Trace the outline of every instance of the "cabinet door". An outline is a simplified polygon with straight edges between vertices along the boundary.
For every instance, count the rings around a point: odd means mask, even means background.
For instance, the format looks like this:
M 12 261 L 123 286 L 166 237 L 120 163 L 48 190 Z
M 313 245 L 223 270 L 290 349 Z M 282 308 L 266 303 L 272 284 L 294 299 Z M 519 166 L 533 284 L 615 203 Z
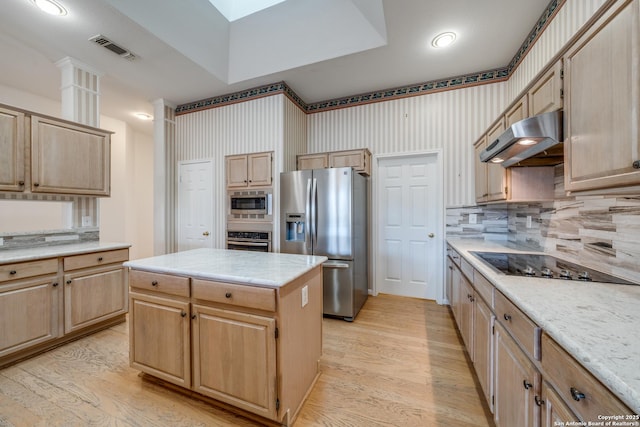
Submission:
M 546 381 L 543 380 L 541 394 L 542 398 L 541 407 L 541 427 L 554 427 L 566 425 L 567 422 L 572 421 L 580 421 L 563 402 L 557 394 Z
M 153 295 L 141 294 L 132 292 L 130 306 L 130 363 L 132 367 L 174 384 L 189 388 L 191 384 L 191 367 L 190 334 L 189 303 L 172 299 L 164 298 Z
M 638 64 L 640 31 L 638 27 L 639 0 L 617 2 L 590 30 L 586 32 L 564 56 L 565 70 L 565 115 L 566 119 L 565 140 L 565 189 L 569 191 L 596 189 L 640 184 L 640 96 L 640 68 Z
M 507 170 L 499 164 L 487 163 L 487 201 L 506 200 L 508 195 L 507 192 Z M 487 144 L 491 143 L 501 135 L 505 131 L 504 120 L 500 120 L 487 132 Z
M 64 274 L 64 289 L 65 333 L 69 333 L 74 331 L 124 313 L 128 312 L 128 299 L 127 292 L 128 288 L 127 271 L 123 266 L 100 268 L 83 270 L 70 274 Z
M 475 188 L 476 202 L 481 203 L 486 202 L 488 197 L 487 176 L 487 163 L 482 162 L 479 157 L 481 152 L 486 148 L 486 134 L 481 139 L 475 143 L 474 148 L 475 177 Z
M 49 119 L 32 116 L 31 121 L 31 172 L 32 182 L 30 191 L 40 193 L 55 193 L 100 196 L 110 196 L 110 134 L 91 128 L 87 128 Z
M 452 297 L 451 304 L 452 310 L 456 324 L 459 330 L 461 329 L 460 319 L 461 319 L 460 313 L 461 309 L 461 296 L 462 292 L 461 288 L 462 274 L 458 267 L 453 263 L 452 278 L 452 284 L 451 282 L 452 290 Z
M 0 107 L 0 191 L 23 191 L 24 187 L 24 115 L 25 114 Z
M 460 331 L 467 350 L 472 361 L 474 360 L 473 326 L 474 314 L 474 293 L 473 289 L 463 274 L 461 277 L 460 296 L 460 307 L 461 305 L 460 314 Z
M 58 327 L 59 287 L 56 277 L 48 277 L 35 280 L 19 281 L 0 286 L 0 357 L 53 339 L 58 336 Z
M 494 346 L 495 351 L 494 356 L 494 417 L 497 427 L 510 427 L 514 426 L 529 427 L 536 427 L 539 420 L 539 408 L 535 403 L 534 396 L 539 395 L 540 385 L 540 375 L 531 362 L 499 323 L 495 321 Z
M 234 156 L 226 156 L 226 175 L 227 187 L 231 188 L 240 187 L 246 187 L 248 184 L 248 180 L 247 169 L 248 165 L 247 160 L 248 160 L 247 155 L 238 155 Z
M 266 153 L 248 154 L 248 174 L 249 186 L 268 186 L 272 185 L 272 153 Z
M 474 319 L 473 323 L 474 363 L 477 376 L 491 411 L 493 412 L 493 408 L 491 396 L 493 395 L 493 339 L 492 330 L 495 317 L 493 315 L 486 303 L 476 294 L 475 300 Z
M 540 114 L 557 110 L 562 108 L 562 62 L 558 61 L 553 67 L 537 80 L 528 92 L 529 98 L 529 115 L 534 116 Z
M 329 164 L 328 159 L 328 153 L 316 153 L 318 154 L 313 154 L 297 155 L 297 169 L 300 170 L 317 169 L 321 169 L 328 168 Z
M 521 99 L 508 110 L 505 114 L 505 121 L 507 129 L 513 124 L 528 117 L 529 117 L 528 110 L 529 112 L 528 101 L 528 96 L 525 94 Z
M 267 418 L 273 419 L 276 415 L 276 364 L 275 319 L 193 304 L 193 312 L 194 390 L 198 392 Z
M 329 167 L 333 168 L 346 167 L 350 167 L 359 172 L 365 172 L 366 176 L 370 174 L 370 153 L 365 148 L 360 150 L 353 150 L 333 152 L 329 152 Z

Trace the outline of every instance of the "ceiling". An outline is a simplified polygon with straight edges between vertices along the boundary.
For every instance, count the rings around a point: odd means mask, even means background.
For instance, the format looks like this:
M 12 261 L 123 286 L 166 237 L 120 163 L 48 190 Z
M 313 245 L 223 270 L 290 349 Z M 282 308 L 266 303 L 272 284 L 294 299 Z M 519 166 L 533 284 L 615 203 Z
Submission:
M 101 113 L 128 122 L 135 130 L 152 134 L 152 124 L 135 119 L 134 112 L 154 113 L 151 102 L 160 98 L 177 105 L 284 80 L 306 104 L 503 67 L 509 63 L 547 6 L 550 0 L 287 0 L 269 8 L 230 22 L 207 0 L 57 0 L 69 11 L 65 17 L 53 17 L 38 10 L 30 0 L 3 0 L 0 16 L 0 54 L 3 60 L 0 84 L 60 101 L 60 71 L 54 63 L 66 57 L 71 57 L 101 73 Z M 88 40 L 99 33 L 135 54 L 135 60 L 127 60 Z M 434 49 L 430 45 L 431 38 L 444 31 L 456 31 L 457 41 L 447 49 Z

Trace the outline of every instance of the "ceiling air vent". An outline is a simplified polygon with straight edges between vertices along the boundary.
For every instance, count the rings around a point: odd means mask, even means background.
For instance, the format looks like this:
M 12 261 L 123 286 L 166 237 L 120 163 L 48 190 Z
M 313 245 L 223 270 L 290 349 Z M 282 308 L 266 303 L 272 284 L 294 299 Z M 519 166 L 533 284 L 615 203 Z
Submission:
M 102 35 L 97 35 L 90 38 L 89 40 L 109 50 L 123 58 L 130 60 L 137 58 L 133 53 L 126 49 L 121 47 Z

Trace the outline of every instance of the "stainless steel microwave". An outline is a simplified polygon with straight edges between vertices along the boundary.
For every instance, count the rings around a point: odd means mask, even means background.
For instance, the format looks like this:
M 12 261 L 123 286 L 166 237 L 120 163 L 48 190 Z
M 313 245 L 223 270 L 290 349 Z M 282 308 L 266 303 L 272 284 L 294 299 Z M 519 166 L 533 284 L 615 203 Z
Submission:
M 230 208 L 230 215 L 272 215 L 272 193 L 264 193 L 250 194 L 234 193 L 230 194 L 229 204 Z

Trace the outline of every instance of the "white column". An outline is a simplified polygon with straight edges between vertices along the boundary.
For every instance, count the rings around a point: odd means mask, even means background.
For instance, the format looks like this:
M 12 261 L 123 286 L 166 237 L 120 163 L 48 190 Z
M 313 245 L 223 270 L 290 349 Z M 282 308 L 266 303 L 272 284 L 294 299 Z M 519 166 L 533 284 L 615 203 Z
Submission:
M 169 104 L 163 99 L 153 100 L 154 112 L 154 203 L 154 256 L 173 252 L 175 237 L 175 222 L 172 214 L 167 210 L 173 198 L 173 185 L 167 180 L 172 176 L 168 166 L 171 160 L 168 156 L 169 152 L 168 148 L 171 143 L 175 141 L 175 106 Z
M 100 120 L 99 101 L 100 94 L 99 85 L 99 81 L 101 74 L 89 66 L 68 56 L 55 63 L 61 71 L 62 113 L 62 118 L 95 127 L 99 127 Z

